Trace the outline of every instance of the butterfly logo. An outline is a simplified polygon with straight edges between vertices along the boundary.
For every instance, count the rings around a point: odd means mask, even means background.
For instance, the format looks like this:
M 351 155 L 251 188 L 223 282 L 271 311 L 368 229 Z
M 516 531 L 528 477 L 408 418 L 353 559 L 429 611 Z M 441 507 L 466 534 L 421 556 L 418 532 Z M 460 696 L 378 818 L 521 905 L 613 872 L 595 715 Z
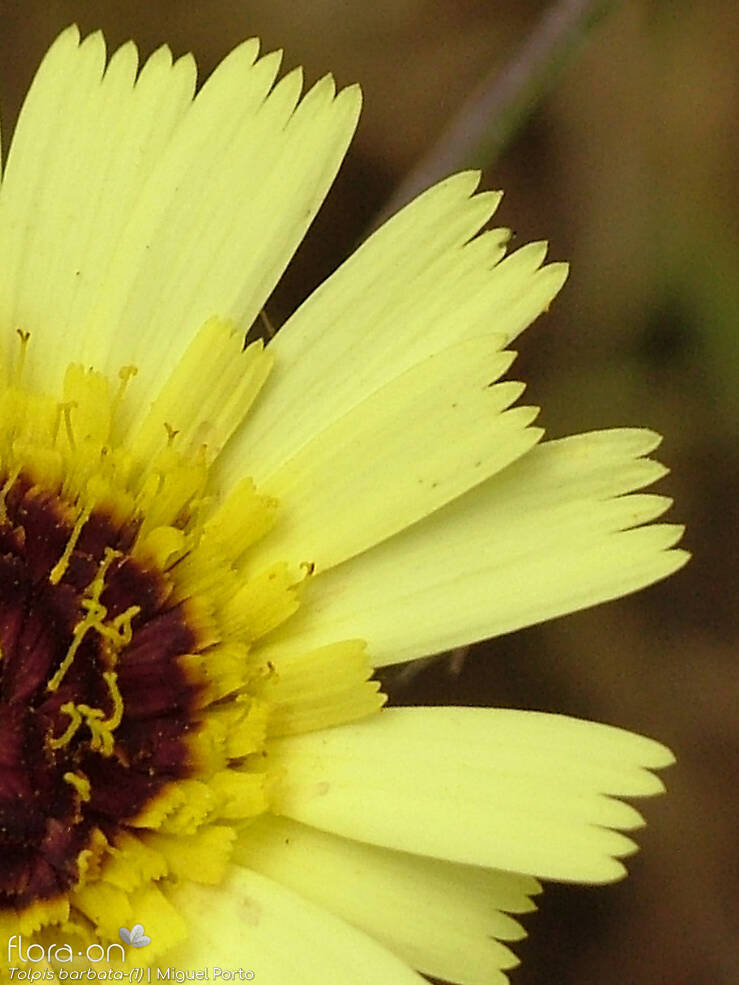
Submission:
M 137 948 L 145 947 L 151 943 L 151 938 L 145 934 L 144 927 L 140 924 L 135 924 L 130 931 L 124 927 L 119 928 L 119 936 L 123 942 Z

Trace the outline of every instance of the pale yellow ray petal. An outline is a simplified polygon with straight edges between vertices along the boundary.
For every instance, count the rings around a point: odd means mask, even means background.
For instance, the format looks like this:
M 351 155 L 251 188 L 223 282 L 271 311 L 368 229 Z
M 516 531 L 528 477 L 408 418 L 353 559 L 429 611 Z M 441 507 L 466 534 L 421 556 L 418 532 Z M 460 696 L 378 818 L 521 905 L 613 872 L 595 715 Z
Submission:
M 529 897 L 541 889 L 532 877 L 472 866 L 466 866 L 382 848 L 337 836 L 282 818 L 264 816 L 242 832 L 234 859 L 286 886 L 369 934 L 418 971 L 465 985 L 504 985 L 508 980 L 503 971 L 519 964 L 514 954 L 498 941 L 515 941 L 524 937 L 523 927 L 505 913 L 523 913 L 535 908 Z
M 315 733 L 273 740 L 268 747 L 268 763 L 285 777 L 274 795 L 273 810 L 302 822 L 350 838 L 413 853 L 560 880 L 597 883 L 617 879 L 625 870 L 617 859 L 634 851 L 634 843 L 614 829 L 634 829 L 644 822 L 634 809 L 606 795 L 641 796 L 659 792 L 663 785 L 644 768 L 659 768 L 673 761 L 670 752 L 656 742 L 607 726 L 542 713 L 470 708 L 389 709 L 363 722 Z
M 61 319 L 60 334 L 67 333 L 71 342 L 75 340 L 75 330 L 93 303 L 106 273 L 108 263 L 145 180 L 154 169 L 191 103 L 195 88 L 197 69 L 193 55 L 185 55 L 174 62 L 168 46 L 162 46 L 153 53 L 142 67 L 131 92 L 124 89 L 109 99 L 106 119 L 97 123 L 100 135 L 87 158 L 87 169 L 94 163 L 99 168 L 100 174 L 95 200 L 88 205 L 85 251 L 77 260 L 75 271 L 76 290 L 69 305 L 57 304 Z M 112 70 L 120 53 L 133 50 L 133 45 L 126 45 L 113 57 L 103 82 L 111 86 Z M 74 348 L 70 345 L 70 359 L 77 357 Z M 85 181 L 89 183 L 89 173 L 85 170 Z
M 150 57 L 136 82 L 138 57 L 135 46 L 129 43 L 116 51 L 103 75 L 105 48 L 101 34 L 90 35 L 79 47 L 77 30 L 72 28 L 63 33 L 44 60 L 27 99 L 14 136 L 0 199 L 0 259 L 5 273 L 0 291 L 0 312 L 6 324 L 32 333 L 27 360 L 39 383 L 58 386 L 66 362 L 82 358 L 83 350 L 80 328 L 106 274 L 109 261 L 143 185 L 192 99 L 195 81 L 195 63 L 189 55 L 173 65 L 169 49 L 161 48 Z M 96 336 L 106 340 L 105 324 L 95 325 Z
M 336 97 L 332 79 L 324 78 L 298 103 L 302 81 L 301 72 L 293 71 L 269 91 L 278 67 L 278 56 L 269 54 L 251 66 L 251 50 L 245 47 L 224 76 L 217 74 L 206 84 L 139 199 L 128 228 L 111 263 L 98 308 L 91 312 L 91 320 L 109 325 L 110 341 L 107 347 L 107 367 L 114 372 L 122 362 L 134 362 L 141 370 L 134 384 L 144 393 L 164 382 L 196 329 L 215 313 L 245 332 L 271 292 L 325 197 L 343 157 L 356 124 L 360 100 L 358 88 L 345 89 Z
M 63 127 L 63 106 L 76 109 L 84 102 L 87 91 L 96 85 L 102 70 L 104 43 L 100 34 L 92 36 L 79 48 L 79 33 L 76 27 L 70 27 L 59 36 L 46 55 L 29 90 L 16 127 L 16 137 L 9 151 L 0 192 L 0 263 L 4 272 L 0 284 L 0 318 L 9 329 L 3 333 L 6 365 L 13 352 L 12 348 L 16 343 L 12 329 L 36 328 L 23 307 L 22 286 L 26 280 L 25 264 L 32 261 L 38 224 L 33 220 L 43 202 L 45 176 L 54 170 L 59 159 L 58 152 L 68 147 L 68 132 Z
M 495 382 L 514 360 L 511 352 L 500 352 L 497 336 L 463 342 L 426 359 L 380 389 L 305 445 L 300 452 L 260 485 L 260 489 L 280 502 L 281 521 L 250 557 L 250 563 L 258 568 L 285 558 L 295 563 L 310 563 L 313 571 L 325 570 L 391 536 L 465 492 L 528 451 L 544 432 L 529 426 L 537 413 L 532 407 L 509 408 L 523 390 L 522 383 Z
M 272 127 L 281 130 L 296 105 L 302 81 L 296 72 L 270 94 L 280 66 L 281 52 L 272 52 L 257 60 L 259 43 L 252 38 L 232 51 L 206 82 L 191 105 L 179 131 L 142 190 L 114 258 L 96 308 L 90 315 L 97 321 L 128 326 L 122 337 L 114 334 L 106 350 L 100 349 L 96 362 L 106 357 L 114 368 L 124 360 L 146 366 L 153 347 L 167 345 L 162 335 L 175 334 L 169 344 L 177 353 L 189 340 L 182 323 L 194 330 L 214 315 L 228 318 L 229 312 L 214 300 L 208 272 L 218 267 L 219 253 L 229 232 L 229 216 L 254 190 L 247 184 L 259 141 L 264 141 Z M 204 290 L 212 296 L 197 308 L 198 324 L 191 324 L 188 309 L 193 297 Z M 158 313 L 169 309 L 171 321 L 163 323 Z M 264 149 L 270 159 L 276 148 L 274 142 Z M 247 181 L 246 186 L 233 184 L 235 177 Z M 140 327 L 137 334 L 129 330 L 135 323 Z
M 192 929 L 188 942 L 167 954 L 167 965 L 184 970 L 196 970 L 201 968 L 252 971 L 255 981 L 278 985 L 323 985 L 334 982 L 346 985 L 425 985 L 425 981 L 401 961 L 369 937 L 299 895 L 258 873 L 235 865 L 222 885 L 214 888 L 185 881 L 170 891 L 170 899 Z
M 374 665 L 397 663 L 510 631 L 621 596 L 663 578 L 686 562 L 687 553 L 670 549 L 681 536 L 682 527 L 661 524 L 644 526 L 671 505 L 665 497 L 623 494 L 656 481 L 665 471 L 658 463 L 642 458 L 659 440 L 651 432 L 627 429 L 580 435 L 538 445 L 510 467 L 411 528 L 306 585 L 305 607 L 272 643 L 278 655 L 282 646 L 308 648 L 351 636 L 366 638 Z
M 497 229 L 474 238 L 496 207 L 501 195 L 488 192 L 471 197 L 479 177 L 469 172 L 454 176 L 426 192 L 373 235 L 339 270 L 320 287 L 283 326 L 271 344 L 278 369 L 269 393 L 265 393 L 253 416 L 227 449 L 222 468 L 227 482 L 235 481 L 247 453 L 251 472 L 259 482 L 297 452 L 307 441 L 373 392 L 421 360 L 457 342 L 496 332 L 504 346 L 546 308 L 565 280 L 566 268 L 562 263 L 540 268 L 546 251 L 545 244 L 530 244 L 501 262 L 509 231 Z

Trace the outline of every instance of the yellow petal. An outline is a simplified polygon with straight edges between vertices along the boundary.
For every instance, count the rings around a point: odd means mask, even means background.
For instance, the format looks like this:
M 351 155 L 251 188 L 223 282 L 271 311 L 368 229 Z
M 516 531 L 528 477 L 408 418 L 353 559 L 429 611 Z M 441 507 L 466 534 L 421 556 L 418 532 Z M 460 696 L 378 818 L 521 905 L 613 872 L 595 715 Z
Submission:
M 412 528 L 310 582 L 304 595 L 304 608 L 273 642 L 276 656 L 282 647 L 310 648 L 353 635 L 366 639 L 374 665 L 397 663 L 503 633 L 622 596 L 668 575 L 686 562 L 687 553 L 670 549 L 681 536 L 682 527 L 664 524 L 643 526 L 669 508 L 670 500 L 652 495 L 622 495 L 655 481 L 666 470 L 642 456 L 659 442 L 651 432 L 626 429 L 586 434 L 538 445 L 511 466 Z
M 508 980 L 502 971 L 519 963 L 509 949 L 497 941 L 517 941 L 525 935 L 520 925 L 502 911 L 522 913 L 534 909 L 529 897 L 541 889 L 532 877 L 462 865 L 384 849 L 333 835 L 286 819 L 266 816 L 244 830 L 236 850 L 236 860 L 290 888 L 373 937 L 413 967 L 425 973 L 466 985 L 502 985 Z
M 277 59 L 270 54 L 253 65 L 239 65 L 239 48 L 232 56 L 241 80 L 214 75 L 199 94 L 187 118 L 140 197 L 101 292 L 101 308 L 90 316 L 97 320 L 103 316 L 111 332 L 106 364 L 112 372 L 121 364 L 133 362 L 141 368 L 134 385 L 154 388 L 167 378 L 196 329 L 216 313 L 245 332 L 263 306 L 319 208 L 335 176 L 356 125 L 360 99 L 357 87 L 346 89 L 337 96 L 331 78 L 320 80 L 297 105 L 302 79 L 298 70 L 285 77 L 265 96 L 277 69 Z
M 311 438 L 385 384 L 425 358 L 453 344 L 496 332 L 504 346 L 547 307 L 565 280 L 566 266 L 556 263 L 542 268 L 546 245 L 532 243 L 500 262 L 509 233 L 497 229 L 473 239 L 494 211 L 501 195 L 487 192 L 470 198 L 479 177 L 469 172 L 450 177 L 422 195 L 381 228 L 297 310 L 270 344 L 279 371 L 245 427 L 227 450 L 222 473 L 229 484 L 237 479 L 241 463 L 248 454 L 250 472 L 258 483 L 298 451 Z
M 66 363 L 83 357 L 80 328 L 98 294 L 119 239 L 145 183 L 157 163 L 191 101 L 195 83 L 195 63 L 190 55 L 174 63 L 166 46 L 153 53 L 136 80 L 138 58 L 135 46 L 129 43 L 117 51 L 104 74 L 105 46 L 101 34 L 90 35 L 80 46 L 76 27 L 63 32 L 45 57 L 27 97 L 16 128 L 0 193 L 0 263 L 5 272 L 0 285 L 0 316 L 5 325 L 31 331 L 28 361 L 42 385 L 58 385 Z M 105 324 L 94 326 L 104 346 L 108 339 Z M 10 331 L 5 338 L 15 341 Z
M 508 408 L 524 389 L 516 382 L 494 383 L 512 362 L 513 354 L 499 351 L 499 338 L 490 336 L 461 343 L 431 356 L 379 390 L 309 442 L 259 488 L 279 501 L 283 520 L 257 548 L 249 563 L 267 565 L 282 557 L 322 571 L 374 545 L 442 506 L 528 451 L 544 432 L 528 427 L 537 412 L 531 407 Z
M 170 891 L 170 899 L 193 930 L 187 942 L 167 955 L 167 964 L 182 970 L 206 968 L 253 971 L 254 980 L 279 985 L 324 985 L 335 982 L 347 985 L 427 985 L 422 978 L 370 938 L 324 910 L 264 876 L 235 865 L 220 888 L 184 882 Z
M 509 709 L 439 708 L 390 709 L 362 722 L 322 732 L 271 740 L 266 761 L 272 769 L 284 769 L 284 778 L 273 797 L 273 811 L 327 831 L 373 844 L 462 863 L 498 868 L 551 879 L 597 883 L 617 879 L 625 870 L 616 859 L 635 850 L 633 842 L 613 829 L 632 829 L 644 823 L 636 810 L 608 795 L 643 796 L 662 791 L 662 784 L 644 768 L 665 766 L 673 760 L 669 751 L 655 742 L 621 730 L 560 716 Z

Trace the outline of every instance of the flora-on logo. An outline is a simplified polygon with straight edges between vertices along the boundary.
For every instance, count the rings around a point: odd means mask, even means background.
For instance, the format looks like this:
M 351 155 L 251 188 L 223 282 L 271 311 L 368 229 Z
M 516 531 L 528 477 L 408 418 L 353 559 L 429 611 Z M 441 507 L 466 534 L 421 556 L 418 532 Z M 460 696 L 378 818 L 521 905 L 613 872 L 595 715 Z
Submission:
M 151 938 L 145 934 L 144 927 L 140 924 L 135 924 L 130 931 L 124 927 L 119 928 L 119 935 L 123 942 L 137 948 L 145 947 L 151 943 Z

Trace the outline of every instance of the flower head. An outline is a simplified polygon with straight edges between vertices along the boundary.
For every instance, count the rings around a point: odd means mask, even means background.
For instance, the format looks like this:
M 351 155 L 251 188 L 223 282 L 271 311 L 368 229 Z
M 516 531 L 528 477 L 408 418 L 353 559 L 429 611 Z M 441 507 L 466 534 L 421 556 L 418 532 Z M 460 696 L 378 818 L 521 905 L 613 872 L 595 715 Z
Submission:
M 157 50 L 139 71 L 134 45 L 119 48 L 107 65 L 103 39 L 67 29 L 53 45 L 37 74 L 18 123 L 0 187 L 0 337 L 3 342 L 0 444 L 0 927 L 43 948 L 133 942 L 125 961 L 186 967 L 251 965 L 263 982 L 420 982 L 412 968 L 465 983 L 501 981 L 515 959 L 503 943 L 523 934 L 509 914 L 531 909 L 538 877 L 598 883 L 619 877 L 641 817 L 618 799 L 661 791 L 651 772 L 672 759 L 660 744 L 613 728 L 540 713 L 453 708 L 385 710 L 372 670 L 520 627 L 636 590 L 680 567 L 679 528 L 651 523 L 670 503 L 639 491 L 665 471 L 646 457 L 659 440 L 646 430 L 617 430 L 543 443 L 534 408 L 516 405 L 524 386 L 501 379 L 513 362 L 510 343 L 551 301 L 567 276 L 564 264 L 543 265 L 545 246 L 534 243 L 506 256 L 507 230 L 485 228 L 500 195 L 476 192 L 477 175 L 459 174 L 428 191 L 384 226 L 302 306 L 267 347 L 244 338 L 309 225 L 336 174 L 357 120 L 360 93 L 323 79 L 302 98 L 299 71 L 275 83 L 280 59 L 249 40 L 227 57 L 194 99 L 195 62 Z

